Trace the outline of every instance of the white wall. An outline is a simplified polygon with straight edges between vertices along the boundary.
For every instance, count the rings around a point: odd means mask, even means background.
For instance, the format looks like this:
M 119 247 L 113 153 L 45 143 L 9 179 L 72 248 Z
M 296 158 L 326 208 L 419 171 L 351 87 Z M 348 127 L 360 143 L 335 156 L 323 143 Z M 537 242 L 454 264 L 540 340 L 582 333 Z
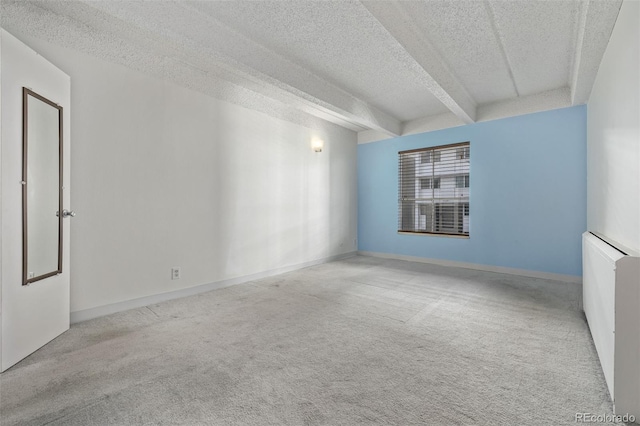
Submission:
M 325 128 L 309 129 L 195 92 L 43 41 L 25 38 L 22 39 L 71 76 L 73 109 L 72 126 L 71 169 L 73 210 L 77 211 L 71 237 L 71 312 L 76 312 L 143 297 L 289 267 L 354 251 L 356 234 L 356 133 L 327 123 Z M 316 154 L 310 145 L 313 137 L 324 139 L 324 151 Z M 181 266 L 182 279 L 170 280 L 170 268 Z
M 588 230 L 597 232 L 636 251 L 640 251 L 640 73 L 639 61 L 640 41 L 640 2 L 626 0 L 622 6 L 608 46 L 603 58 L 588 104 L 588 126 L 587 171 L 588 187 L 587 216 Z
M 611 240 L 636 252 L 640 252 L 640 24 L 640 2 L 627 0 L 622 4 L 617 21 L 601 63 L 588 104 L 587 135 L 587 220 L 588 230 L 598 232 Z M 620 385 L 615 383 L 615 409 L 617 414 L 631 413 L 637 416 L 640 405 L 639 384 L 637 380 L 638 344 L 640 337 L 635 313 L 639 302 L 637 287 L 626 289 L 622 286 L 616 298 L 616 351 L 622 350 L 624 363 L 616 360 L 615 376 L 635 378 Z M 635 296 L 619 299 L 623 291 Z M 618 334 L 619 330 L 630 330 L 631 335 Z M 585 257 L 585 268 L 594 268 L 588 263 Z M 590 320 L 590 327 L 599 327 Z M 637 284 L 637 274 L 635 280 L 630 284 Z M 585 276 L 593 275 L 585 272 Z

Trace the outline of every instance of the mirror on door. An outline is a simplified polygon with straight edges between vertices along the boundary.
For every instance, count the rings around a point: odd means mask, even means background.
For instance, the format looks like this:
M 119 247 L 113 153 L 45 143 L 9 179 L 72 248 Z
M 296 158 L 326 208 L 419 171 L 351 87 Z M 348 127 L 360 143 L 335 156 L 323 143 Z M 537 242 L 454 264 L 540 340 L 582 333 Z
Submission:
M 62 272 L 62 121 L 63 108 L 50 100 L 26 88 L 23 88 L 23 220 L 23 286 L 44 279 Z

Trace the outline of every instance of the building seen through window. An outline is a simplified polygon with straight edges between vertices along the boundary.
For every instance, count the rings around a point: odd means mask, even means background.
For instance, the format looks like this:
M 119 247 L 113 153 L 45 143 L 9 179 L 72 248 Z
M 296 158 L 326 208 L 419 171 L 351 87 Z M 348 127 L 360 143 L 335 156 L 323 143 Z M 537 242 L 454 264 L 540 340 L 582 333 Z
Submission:
M 399 152 L 399 196 L 398 231 L 403 232 L 428 233 L 468 236 L 470 225 L 469 191 L 470 187 L 470 144 L 467 142 L 458 144 L 442 146 Z

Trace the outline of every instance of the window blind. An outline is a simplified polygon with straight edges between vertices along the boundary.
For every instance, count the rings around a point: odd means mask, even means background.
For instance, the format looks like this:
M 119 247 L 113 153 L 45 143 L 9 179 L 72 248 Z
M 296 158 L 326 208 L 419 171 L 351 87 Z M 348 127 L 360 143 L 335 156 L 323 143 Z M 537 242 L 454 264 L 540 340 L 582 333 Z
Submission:
M 470 142 L 461 143 L 399 152 L 398 231 L 403 232 L 425 233 L 468 236 L 470 219 L 469 197 L 470 181 Z

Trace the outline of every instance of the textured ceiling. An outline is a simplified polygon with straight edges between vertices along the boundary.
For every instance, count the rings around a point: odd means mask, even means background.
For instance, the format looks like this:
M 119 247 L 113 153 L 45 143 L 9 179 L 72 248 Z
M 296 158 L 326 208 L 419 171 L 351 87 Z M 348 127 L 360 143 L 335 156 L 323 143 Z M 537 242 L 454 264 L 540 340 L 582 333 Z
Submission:
M 360 99 L 404 121 L 439 112 L 445 112 L 446 108 L 421 82 L 420 74 L 410 67 L 405 66 L 403 52 L 397 42 L 359 2 L 302 2 L 262 1 L 258 2 L 209 2 L 195 3 L 194 7 L 219 20 L 234 29 L 309 70 L 324 79 L 347 90 Z
M 586 103 L 622 0 L 514 1 L 299 1 L 48 1 L 2 0 L 2 27 L 18 36 L 33 37 L 127 66 L 226 100 L 306 125 L 320 118 L 359 132 L 361 142 L 582 103 Z

